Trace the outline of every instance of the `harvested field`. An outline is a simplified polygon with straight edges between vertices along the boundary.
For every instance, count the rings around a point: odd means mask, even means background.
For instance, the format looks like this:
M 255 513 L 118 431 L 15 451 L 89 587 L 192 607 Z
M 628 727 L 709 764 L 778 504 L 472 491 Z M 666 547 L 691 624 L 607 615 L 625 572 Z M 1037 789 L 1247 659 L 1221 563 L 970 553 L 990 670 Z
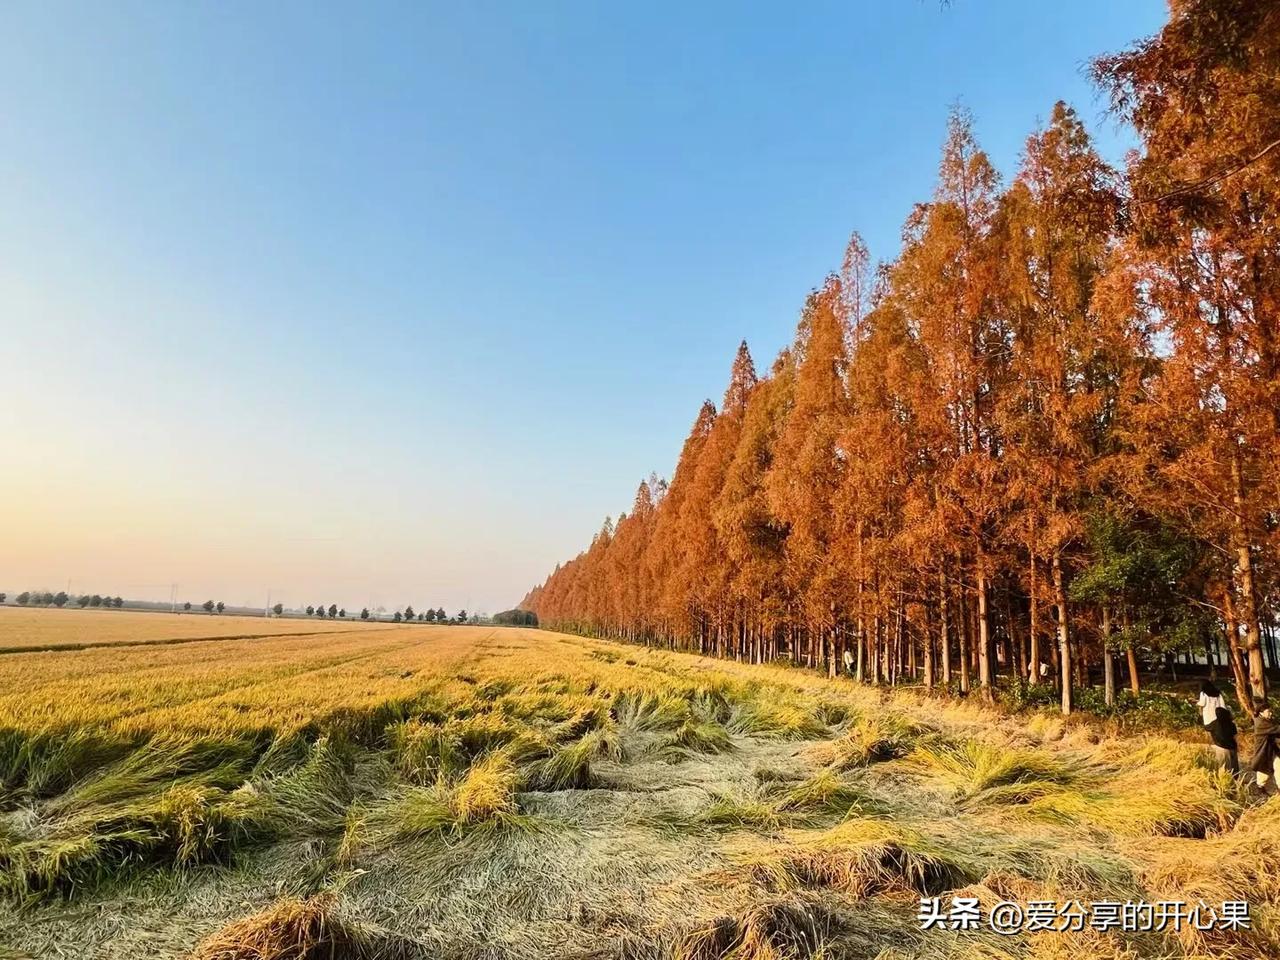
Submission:
M 973 704 L 878 691 L 784 667 L 750 666 L 517 628 L 411 626 L 401 630 L 30 654 L 0 657 L 0 941 L 12 956 L 214 958 L 655 958 L 767 960 L 819 958 L 1275 957 L 1279 900 L 1280 800 L 1264 802 L 1209 766 L 1203 747 L 1169 736 L 1115 737 L 1097 723 L 1000 714 Z M 917 918 L 921 895 L 1001 900 L 1249 899 L 1252 929 L 1000 935 L 988 931 L 922 930 Z
M 35 608 L 0 606 L 0 652 L 95 646 L 159 644 L 215 639 L 243 639 L 278 636 L 400 629 L 396 624 L 366 622 L 349 618 L 337 620 L 216 615 L 192 612 L 177 614 L 123 610 Z

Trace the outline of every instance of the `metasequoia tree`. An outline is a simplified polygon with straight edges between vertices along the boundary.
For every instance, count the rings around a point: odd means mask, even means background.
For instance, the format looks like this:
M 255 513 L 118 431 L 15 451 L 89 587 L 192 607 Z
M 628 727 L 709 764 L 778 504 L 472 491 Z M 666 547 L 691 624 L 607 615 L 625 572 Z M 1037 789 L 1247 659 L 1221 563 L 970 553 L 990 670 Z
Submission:
M 855 674 L 858 679 L 896 679 L 899 662 L 887 641 L 886 628 L 899 621 L 906 600 L 918 601 L 931 597 L 932 580 L 920 581 L 913 573 L 931 568 L 936 532 L 930 524 L 936 513 L 926 506 L 924 524 L 917 523 L 911 498 L 916 481 L 929 476 L 930 453 L 922 447 L 911 401 L 913 388 L 924 383 L 925 359 L 908 328 L 905 314 L 892 299 L 885 299 L 857 324 L 856 346 L 847 372 L 848 410 L 839 444 L 846 464 L 834 515 L 838 532 L 831 558 L 853 578 L 852 617 L 858 644 Z M 922 622 L 923 682 L 931 688 L 935 678 L 933 645 Z
M 802 631 L 795 636 L 804 648 L 793 652 L 812 667 L 825 663 L 833 676 L 839 656 L 834 637 L 838 571 L 826 561 L 830 549 L 833 503 L 843 466 L 837 443 L 846 401 L 843 378 L 847 357 L 841 281 L 834 275 L 810 295 L 800 320 L 795 343 L 796 371 L 792 405 L 779 435 L 772 469 L 765 483 L 772 512 L 787 531 L 784 570 L 789 593 L 796 601 L 794 613 Z
M 722 554 L 729 595 L 746 632 L 747 653 L 752 663 L 776 658 L 778 628 L 786 622 L 789 597 L 777 588 L 784 582 L 784 546 L 788 530 L 783 522 L 771 512 L 764 482 L 775 460 L 779 434 L 793 399 L 794 367 L 790 351 L 784 352 L 775 364 L 770 377 L 754 386 L 747 399 L 736 450 L 727 471 L 713 517 Z
M 990 623 L 993 523 L 1002 496 L 996 484 L 1000 445 L 995 429 L 994 400 L 1005 377 L 1007 341 L 994 300 L 995 259 L 991 233 L 998 200 L 998 175 L 974 140 L 969 116 L 957 111 L 950 120 L 934 201 L 919 206 L 909 222 L 905 249 L 891 277 L 924 355 L 928 388 L 913 392 L 916 414 L 933 455 L 931 499 L 937 515 L 938 552 L 953 563 L 943 571 L 943 593 L 956 586 L 963 610 L 975 603 L 976 636 L 970 635 L 967 611 L 961 618 L 960 676 L 962 693 L 968 689 L 970 663 L 976 662 L 979 685 L 985 698 L 991 700 L 993 679 Z
M 716 518 L 726 479 L 735 458 L 748 405 L 759 380 L 746 341 L 739 345 L 719 414 L 703 449 L 693 483 L 699 513 L 698 528 L 692 533 L 698 537 L 703 556 L 711 559 L 690 572 L 689 585 L 697 590 L 700 604 L 708 613 L 715 652 L 741 658 L 745 645 L 747 624 L 741 607 L 734 601 L 732 593 L 736 572 Z
M 1068 714 L 1072 706 L 1072 648 L 1067 607 L 1066 552 L 1083 532 L 1081 516 L 1098 482 L 1106 448 L 1103 420 L 1114 404 L 1108 402 L 1115 362 L 1097 335 L 1098 320 L 1092 309 L 1094 290 L 1104 267 L 1119 208 L 1113 174 L 1094 151 L 1088 135 L 1074 111 L 1059 101 L 1047 128 L 1029 139 L 1021 171 L 1003 201 L 1000 221 L 999 294 L 1010 331 L 1010 376 L 998 402 L 1003 448 L 1003 488 L 1013 506 L 1005 520 L 1010 542 L 1026 552 L 1027 587 L 1034 610 L 1037 559 L 1047 563 L 1055 620 L 1062 708 Z M 1029 672 L 1039 669 L 1039 623 L 1030 624 Z M 1102 637 L 1106 669 L 1111 670 L 1110 636 Z
M 688 565 L 688 553 L 681 544 L 684 532 L 694 524 L 704 522 L 697 515 L 698 503 L 688 503 L 700 456 L 716 419 L 715 405 L 708 399 L 703 404 L 684 444 L 664 507 L 656 519 L 654 534 L 647 551 L 647 561 L 653 573 L 655 587 L 653 600 L 660 620 L 660 634 L 669 646 L 694 635 L 699 650 L 704 650 L 707 633 L 705 621 L 690 606 L 689 594 L 680 577 Z

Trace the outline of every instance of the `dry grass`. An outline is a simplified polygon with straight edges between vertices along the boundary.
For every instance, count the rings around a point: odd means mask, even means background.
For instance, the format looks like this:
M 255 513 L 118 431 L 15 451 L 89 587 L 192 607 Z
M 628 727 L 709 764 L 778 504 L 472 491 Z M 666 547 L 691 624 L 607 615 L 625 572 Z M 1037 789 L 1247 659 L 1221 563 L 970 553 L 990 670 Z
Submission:
M 736 915 L 720 916 L 697 926 L 682 935 L 672 951 L 673 960 L 788 960 L 823 957 L 833 941 L 848 924 L 820 897 L 804 892 L 766 898 Z
M 853 820 L 818 833 L 796 836 L 786 843 L 748 858 L 746 862 L 753 878 L 768 890 L 786 891 L 815 886 L 835 889 L 856 899 L 890 891 L 904 891 L 920 895 L 937 893 L 962 884 L 967 870 L 953 850 L 911 828 L 883 821 Z
M 1247 801 L 1247 792 L 1226 773 L 1209 765 L 1202 751 L 1174 741 L 1153 739 L 1145 743 L 1111 742 L 1101 745 L 1091 756 L 1094 778 L 1079 789 L 1051 791 L 1029 801 L 1026 808 L 1028 815 L 1066 824 L 1089 826 L 1120 834 L 1202 838 L 1231 828 Z
M 919 701 L 779 667 L 756 667 L 521 630 L 420 626 L 401 631 L 4 655 L 0 669 L 0 721 L 0 940 L 34 956 L 226 958 L 436 956 L 470 960 L 607 957 L 760 960 L 1064 956 L 1072 940 L 922 933 L 913 918 L 918 897 L 964 890 L 984 898 L 1251 899 L 1258 921 L 1248 934 L 1193 933 L 1151 941 L 1078 939 L 1079 956 L 1270 958 L 1280 954 L 1274 918 L 1280 908 L 1280 807 L 1262 804 L 1206 765 L 1200 748 L 1166 738 L 1124 739 L 1041 721 L 1011 722 L 977 704 Z
M 231 923 L 200 943 L 191 955 L 191 960 L 398 960 L 416 955 L 410 946 L 384 934 L 344 920 L 335 913 L 333 896 L 317 896 L 306 900 L 293 897 L 282 899 L 261 912 Z
M 845 729 L 837 739 L 818 745 L 813 752 L 815 759 L 838 770 L 848 770 L 903 757 L 909 752 L 920 737 L 928 732 L 927 728 L 898 714 L 882 713 L 858 718 Z
M 908 761 L 933 780 L 950 788 L 958 801 L 972 805 L 996 805 L 1029 803 L 1042 798 L 1063 796 L 1062 788 L 1081 778 L 1077 766 L 1068 760 L 1047 753 L 994 745 L 968 739 L 958 742 L 938 742 L 916 747 Z
M 1275 944 L 1280 941 L 1280 870 L 1276 869 L 1280 850 L 1280 800 L 1272 799 L 1269 803 L 1246 812 L 1232 828 L 1207 840 L 1147 841 L 1142 848 L 1146 864 L 1142 878 L 1146 887 L 1159 897 L 1216 904 L 1235 899 L 1247 899 L 1253 904 L 1270 906 L 1248 934 L 1223 935 L 1220 931 L 1188 929 L 1181 932 L 1182 944 L 1188 951 L 1210 956 L 1274 956 Z

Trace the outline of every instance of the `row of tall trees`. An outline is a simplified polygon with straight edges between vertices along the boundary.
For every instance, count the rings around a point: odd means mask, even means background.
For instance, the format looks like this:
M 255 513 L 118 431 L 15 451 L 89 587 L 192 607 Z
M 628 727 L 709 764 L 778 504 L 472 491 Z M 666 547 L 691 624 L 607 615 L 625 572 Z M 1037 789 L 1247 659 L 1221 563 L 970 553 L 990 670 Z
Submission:
M 1176 0 L 1160 34 L 1094 65 L 1096 78 L 1143 141 L 1122 172 L 1103 162 L 1075 111 L 1061 102 L 1028 141 L 1016 177 L 1004 186 L 961 111 L 950 120 L 933 197 L 910 213 L 898 259 L 874 269 L 855 234 L 839 271 L 810 293 L 793 341 L 762 378 L 743 343 L 720 408 L 703 403 L 669 484 L 652 477 L 640 485 L 632 509 L 523 600 L 543 625 L 760 662 L 783 656 L 876 683 L 910 677 L 992 697 L 998 674 L 1056 684 L 1064 713 L 1073 709 L 1073 691 L 1099 678 L 1112 702 L 1121 670 L 1137 693 L 1140 661 L 1192 650 L 1230 671 L 1247 711 L 1266 691 L 1266 666 L 1275 665 L 1280 451 L 1280 8 L 1241 0 Z

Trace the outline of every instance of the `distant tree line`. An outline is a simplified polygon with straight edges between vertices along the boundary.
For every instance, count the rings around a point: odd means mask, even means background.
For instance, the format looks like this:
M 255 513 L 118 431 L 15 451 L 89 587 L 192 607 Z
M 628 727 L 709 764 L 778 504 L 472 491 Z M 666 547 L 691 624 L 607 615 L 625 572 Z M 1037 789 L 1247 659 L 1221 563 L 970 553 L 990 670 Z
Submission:
M 307 616 L 315 616 L 321 618 L 327 617 L 330 619 L 347 618 L 347 612 L 344 608 L 340 608 L 335 604 L 330 604 L 327 608 L 322 604 L 312 606 L 310 605 L 305 608 L 305 612 Z M 278 603 L 274 609 L 278 616 L 283 612 L 283 606 Z
M 24 591 L 13 598 L 18 605 L 63 607 L 72 602 L 82 608 L 121 608 L 124 604 L 123 598 L 92 594 L 70 595 L 64 591 Z M 412 605 L 406 605 L 403 609 L 395 611 L 392 617 L 393 622 L 454 623 L 467 623 L 470 617 L 464 608 L 456 617 L 451 619 L 443 607 L 416 612 Z M 305 616 L 332 619 L 347 619 L 348 613 L 346 609 L 332 603 L 311 605 L 305 608 Z M 209 599 L 200 604 L 200 609 L 209 614 L 222 614 L 226 609 L 225 602 Z M 526 611 L 508 611 L 507 614 L 516 614 L 533 620 L 510 621 L 536 625 L 536 616 Z M 366 607 L 361 610 L 359 616 L 362 621 L 376 620 L 380 618 Z M 285 611 L 284 605 L 278 602 L 271 607 L 273 615 L 282 616 Z M 182 611 L 187 612 L 193 611 L 193 603 L 187 601 L 182 604 Z M 7 594 L 0 591 L 0 605 L 6 602 Z
M 71 595 L 64 591 L 53 592 L 49 591 L 23 591 L 14 598 L 18 605 L 27 606 L 46 606 L 65 607 L 70 601 L 82 608 L 93 607 L 121 608 L 124 603 L 123 598 L 91 594 Z M 5 602 L 7 594 L 0 592 L 0 603 Z
M 403 622 L 420 622 L 433 623 L 466 622 L 467 614 L 465 610 L 460 611 L 456 619 L 452 622 L 443 608 L 434 609 L 429 608 L 425 611 L 415 611 L 412 605 L 406 605 L 403 611 L 396 611 L 393 616 L 393 621 L 398 623 Z
M 538 626 L 537 614 L 532 611 L 517 608 L 511 610 L 503 611 L 494 615 L 493 620 L 496 624 L 523 626 Z
M 443 608 L 429 608 L 424 611 L 418 611 L 410 604 L 392 613 L 391 620 L 397 623 L 413 622 L 432 623 L 464 623 L 468 621 L 468 615 L 465 609 L 461 610 L 456 617 L 451 619 Z M 327 605 L 321 603 L 306 606 L 302 611 L 308 617 L 335 619 L 345 619 L 349 616 L 347 610 L 331 603 Z M 366 607 L 360 610 L 359 619 L 363 621 L 378 620 L 380 616 Z M 273 613 L 278 616 L 283 615 L 285 607 L 280 602 L 271 607 Z

